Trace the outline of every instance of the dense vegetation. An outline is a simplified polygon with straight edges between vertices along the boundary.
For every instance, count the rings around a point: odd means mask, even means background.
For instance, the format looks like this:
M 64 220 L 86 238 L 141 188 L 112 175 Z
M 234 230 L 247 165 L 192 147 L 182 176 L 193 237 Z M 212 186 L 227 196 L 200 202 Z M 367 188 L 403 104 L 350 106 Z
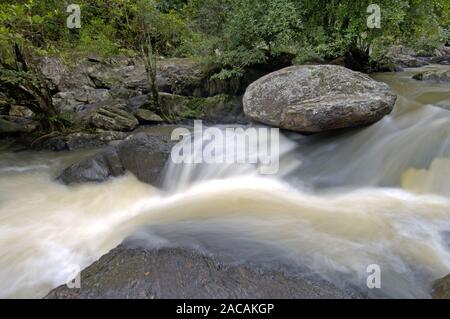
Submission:
M 0 86 L 17 85 L 38 102 L 32 105 L 33 112 L 46 118 L 45 126 L 52 129 L 64 125 L 53 109 L 49 100 L 48 91 L 33 63 L 33 59 L 40 55 L 58 55 L 64 57 L 68 63 L 74 63 L 78 58 L 94 53 L 101 56 L 143 54 L 147 59 L 147 69 L 150 83 L 154 77 L 152 73 L 155 56 L 178 57 L 192 57 L 198 60 L 210 76 L 223 79 L 242 76 L 247 68 L 256 64 L 264 64 L 281 55 L 288 55 L 293 63 L 329 60 L 349 55 L 367 65 L 374 65 L 385 55 L 389 46 L 393 44 L 402 44 L 428 55 L 435 47 L 450 41 L 450 2 L 446 0 L 376 0 L 381 9 L 381 28 L 368 28 L 367 23 L 369 0 L 171 0 L 83 0 L 77 1 L 81 8 L 81 28 L 70 29 L 66 27 L 67 7 L 72 1 L 50 0 L 3 0 L 0 6 Z

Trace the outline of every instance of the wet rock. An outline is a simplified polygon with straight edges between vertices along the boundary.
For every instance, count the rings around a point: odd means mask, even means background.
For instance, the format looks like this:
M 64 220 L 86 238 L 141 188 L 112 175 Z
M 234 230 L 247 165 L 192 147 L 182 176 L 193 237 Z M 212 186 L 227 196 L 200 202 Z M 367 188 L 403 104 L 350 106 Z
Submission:
M 432 288 L 432 297 L 435 299 L 450 299 L 450 275 L 447 275 L 447 276 L 438 280 L 433 283 Z
M 59 180 L 68 185 L 73 184 L 89 182 L 101 182 L 113 177 L 122 175 L 125 171 L 117 153 L 117 150 L 113 147 L 108 147 L 101 152 L 93 156 L 71 166 L 65 170 L 58 178 Z
M 286 68 L 263 77 L 252 84 L 248 87 L 243 99 L 245 114 L 253 120 L 280 128 L 307 133 L 314 133 L 323 131 L 368 125 L 377 122 L 392 111 L 396 100 L 396 95 L 387 84 L 375 81 L 365 74 L 355 72 L 340 66 L 328 65 L 317 65 L 313 66 L 295 66 Z
M 413 76 L 413 79 L 424 81 L 442 83 L 450 83 L 450 70 L 429 70 L 431 71 L 427 71 L 419 73 Z
M 432 63 L 444 65 L 450 65 L 450 53 L 449 55 L 443 56 L 432 57 L 430 60 L 430 63 Z
M 195 251 L 181 248 L 167 248 L 156 250 L 150 250 L 142 248 L 128 248 L 121 245 L 102 257 L 96 262 L 81 272 L 81 289 L 70 289 L 63 285 L 52 290 L 45 298 L 52 299 L 73 299 L 96 298 L 131 299 L 178 298 L 182 299 L 251 298 L 299 298 L 303 299 L 330 298 L 340 299 L 357 298 L 357 296 L 341 290 L 330 283 L 322 280 L 290 276 L 282 272 L 256 269 L 243 265 L 227 265 L 215 258 L 209 257 Z
M 57 178 L 67 184 L 72 184 L 86 182 L 101 182 L 106 180 L 111 177 L 121 175 L 126 171 L 133 173 L 139 180 L 157 186 L 161 186 L 162 182 L 162 173 L 169 157 L 171 149 L 175 142 L 171 141 L 169 134 L 165 134 L 146 133 L 142 132 L 135 135 L 130 136 L 112 148 L 108 148 L 96 155 L 73 165 L 63 171 L 64 172 Z
M 119 106 L 104 106 L 106 107 L 101 107 L 94 111 L 88 116 L 91 126 L 102 129 L 116 131 L 131 131 L 135 129 L 139 124 L 139 123 L 135 116 L 129 112 L 123 107 Z
M 31 120 L 22 117 L 10 116 L 2 115 L 0 118 L 0 134 L 28 133 L 33 132 L 37 127 L 37 123 Z
M 145 133 L 138 133 L 138 134 L 121 142 L 117 147 L 118 153 L 121 161 L 126 170 L 131 172 L 141 181 L 157 186 L 162 186 L 162 173 L 167 161 L 169 158 L 172 147 L 175 143 L 168 135 L 156 135 Z

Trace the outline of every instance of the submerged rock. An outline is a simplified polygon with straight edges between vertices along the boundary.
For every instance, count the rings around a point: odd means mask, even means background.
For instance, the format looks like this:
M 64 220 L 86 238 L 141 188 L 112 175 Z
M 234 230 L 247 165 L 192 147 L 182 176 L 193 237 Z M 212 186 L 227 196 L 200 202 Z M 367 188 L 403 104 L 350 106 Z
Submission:
M 450 275 L 447 275 L 447 276 L 438 280 L 433 283 L 432 290 L 432 297 L 435 299 L 450 299 Z
M 121 245 L 102 257 L 96 262 L 81 272 L 81 288 L 69 289 L 65 284 L 52 290 L 45 298 L 56 299 L 111 298 L 115 299 L 180 298 L 194 299 L 199 298 L 296 298 L 308 299 L 317 298 L 356 298 L 357 296 L 341 290 L 330 283 L 322 280 L 290 276 L 284 273 L 276 271 L 265 271 L 242 265 L 230 265 L 224 264 L 214 258 L 208 257 L 192 250 L 177 248 L 169 248 L 148 250 L 143 248 L 128 248 Z
M 63 171 L 59 179 L 66 184 L 73 184 L 89 182 L 101 182 L 106 180 L 111 177 L 115 177 L 124 174 L 125 170 L 114 147 L 108 147 L 101 152 L 91 157 L 73 165 Z
M 132 136 L 122 141 L 113 147 L 108 147 L 97 154 L 71 166 L 65 169 L 58 178 L 61 181 L 66 184 L 74 184 L 88 182 L 103 182 L 110 178 L 122 175 L 127 171 L 131 172 L 141 181 L 157 186 L 162 185 L 162 172 L 169 157 L 172 146 L 175 142 L 171 141 L 169 135 L 146 133 L 142 132 Z
M 437 82 L 450 83 L 450 70 L 431 70 L 423 72 L 417 74 L 413 76 L 413 80 L 414 79 L 422 81 Z
M 396 95 L 387 84 L 378 82 L 364 74 L 352 71 L 341 66 L 327 65 L 312 65 L 310 66 L 292 66 L 265 76 L 253 83 L 248 87 L 243 99 L 245 115 L 256 121 L 289 130 L 307 133 L 313 133 L 330 130 L 368 125 L 376 122 L 392 111 L 396 100 Z

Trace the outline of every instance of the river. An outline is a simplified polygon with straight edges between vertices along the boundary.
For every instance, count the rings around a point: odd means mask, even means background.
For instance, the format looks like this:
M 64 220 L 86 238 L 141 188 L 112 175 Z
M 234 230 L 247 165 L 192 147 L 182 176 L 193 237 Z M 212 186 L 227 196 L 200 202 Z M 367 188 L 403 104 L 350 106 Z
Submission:
M 308 136 L 286 133 L 281 138 L 280 173 L 274 176 L 261 176 L 253 165 L 240 166 L 222 164 L 172 165 L 167 171 L 164 189 L 158 189 L 140 182 L 130 174 L 105 183 L 65 186 L 54 180 L 63 168 L 97 151 L 87 150 L 64 153 L 22 151 L 13 153 L 7 145 L 0 146 L 0 297 L 37 298 L 45 296 L 49 290 L 67 281 L 75 265 L 84 268 L 130 236 L 151 247 L 175 245 L 187 246 L 221 256 L 231 262 L 256 262 L 275 267 L 281 264 L 319 275 L 340 287 L 352 287 L 372 298 L 423 297 L 428 298 L 432 281 L 450 273 L 450 94 L 449 85 L 415 81 L 410 77 L 422 69 L 416 69 L 403 72 L 373 74 L 374 79 L 388 83 L 399 96 L 393 113 L 372 126 L 343 132 Z M 368 290 L 366 285 L 367 265 L 379 264 L 381 271 L 381 288 Z M 449 68 L 445 66 L 431 66 L 426 68 Z

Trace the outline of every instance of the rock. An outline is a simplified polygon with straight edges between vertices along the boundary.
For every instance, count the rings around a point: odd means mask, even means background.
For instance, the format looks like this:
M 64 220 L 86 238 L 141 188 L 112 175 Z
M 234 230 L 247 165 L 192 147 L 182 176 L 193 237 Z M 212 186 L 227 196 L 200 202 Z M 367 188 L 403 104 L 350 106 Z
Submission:
M 423 59 L 406 55 L 400 55 L 393 58 L 392 57 L 392 62 L 396 65 L 402 68 L 415 68 L 424 66 L 429 64 Z
M 375 81 L 365 74 L 352 71 L 343 67 L 330 65 L 317 65 L 315 66 L 295 66 L 286 68 L 263 77 L 252 84 L 248 87 L 243 99 L 245 114 L 253 120 L 280 128 L 306 133 L 314 133 L 323 131 L 368 125 L 378 121 L 384 116 L 392 111 L 397 97 L 386 84 Z
M 184 119 L 200 119 L 212 124 L 245 124 L 248 122 L 243 111 L 242 103 L 242 99 L 237 97 L 225 95 L 224 94 L 206 98 L 192 98 L 188 101 L 182 104 L 175 113 L 180 117 Z
M 385 66 L 389 66 L 393 71 L 400 70 L 403 68 L 409 68 L 420 67 L 428 64 L 427 59 L 422 57 L 417 57 L 417 53 L 413 50 L 400 45 L 394 45 L 389 48 L 388 52 L 385 57 L 380 63 L 381 65 Z
M 419 73 L 413 76 L 413 80 L 414 79 L 422 81 L 436 82 L 441 83 L 439 82 L 446 83 L 450 83 L 450 70 L 429 70 L 431 71 L 427 71 Z
M 145 109 L 138 109 L 135 116 L 139 120 L 140 124 L 150 124 L 161 123 L 165 121 L 160 117 L 160 116 L 153 112 L 149 110 Z
M 24 133 L 30 133 L 34 131 L 37 127 L 37 123 L 29 119 L 24 118 L 20 117 L 2 115 L 0 118 L 0 134 Z
M 86 67 L 86 72 L 89 77 L 94 84 L 96 88 L 103 89 L 111 89 L 115 85 L 122 82 L 122 78 L 117 70 L 108 65 L 101 63 L 94 63 Z
M 134 96 L 127 101 L 127 107 L 134 112 L 141 108 L 151 108 L 151 104 L 149 95 L 145 94 L 142 95 Z M 163 96 L 166 94 L 162 93 L 159 95 Z
M 195 92 L 198 90 L 202 83 L 201 69 L 192 59 L 184 58 L 173 58 L 159 61 L 157 65 L 157 84 L 159 91 L 180 95 L 192 96 L 200 93 Z
M 435 281 L 432 286 L 432 295 L 433 299 L 450 299 L 450 275 L 445 276 L 445 277 Z
M 168 135 L 157 135 L 145 133 L 138 133 L 138 134 L 121 142 L 117 147 L 119 156 L 124 168 L 132 173 L 141 181 L 157 186 L 161 186 L 163 181 L 162 178 L 162 172 L 170 155 L 172 147 L 175 143 Z
M 28 118 L 32 118 L 34 114 L 30 109 L 24 106 L 18 105 L 11 105 L 10 107 L 9 114 L 10 116 L 17 117 Z
M 95 89 L 88 86 L 83 86 L 70 91 L 59 92 L 52 97 L 55 107 L 62 112 L 81 112 L 89 108 L 89 105 L 97 104 L 102 103 L 112 103 L 113 100 L 107 89 Z
M 430 63 L 432 63 L 444 65 L 450 65 L 450 54 L 443 56 L 439 56 L 433 57 L 430 59 Z
M 436 57 L 447 57 L 447 59 L 450 55 L 450 47 L 446 46 L 441 46 L 441 47 L 434 50 L 433 56 Z
M 290 276 L 280 271 L 254 269 L 245 265 L 228 265 L 215 258 L 209 257 L 195 251 L 181 248 L 164 248 L 160 249 L 128 248 L 122 245 L 114 249 L 81 272 L 81 288 L 69 289 L 66 285 L 62 285 L 52 290 L 45 298 L 50 299 L 83 299 L 88 298 L 135 299 L 162 299 L 166 298 L 185 299 L 236 299 L 260 298 L 269 299 L 276 298 L 291 299 L 295 298 L 306 299 L 327 298 L 340 299 L 359 298 L 355 295 L 341 290 L 332 284 L 323 280 L 296 276 Z
M 53 92 L 60 92 L 69 91 L 86 86 L 94 87 L 95 86 L 85 71 L 85 66 L 83 62 L 79 62 L 76 67 L 68 67 L 62 58 L 54 57 L 44 57 L 39 62 L 40 69 L 48 81 L 50 88 Z
M 124 107 L 116 106 L 106 107 L 101 107 L 94 111 L 88 116 L 90 125 L 94 127 L 107 130 L 118 131 L 131 131 L 135 129 L 139 124 L 139 123 L 135 116 L 127 111 Z
M 52 138 L 46 142 L 43 146 L 45 149 L 49 149 L 54 151 L 71 150 L 69 151 L 86 148 L 91 148 L 103 146 L 111 143 L 112 142 L 122 140 L 126 138 L 128 134 L 124 132 L 110 131 L 103 131 L 105 132 L 87 133 L 82 132 L 76 133 L 72 133 L 66 136 Z
M 60 180 L 67 184 L 73 184 L 85 182 L 100 182 L 105 181 L 110 177 L 122 175 L 125 171 L 129 171 L 135 175 L 141 181 L 157 186 L 161 186 L 162 182 L 162 173 L 170 154 L 171 149 L 175 142 L 170 140 L 170 134 L 146 133 L 142 132 L 131 136 L 121 142 L 113 148 L 109 148 L 92 157 L 88 158 L 65 169 L 58 178 Z
M 93 156 L 73 165 L 68 168 L 59 176 L 59 180 L 68 185 L 73 184 L 89 182 L 101 182 L 107 180 L 108 178 L 122 175 L 125 171 L 119 158 L 116 148 L 112 147 L 108 147 L 101 152 Z
M 0 94 L 0 115 L 9 115 L 10 105 L 9 101 L 8 103 L 8 98 L 1 93 Z

